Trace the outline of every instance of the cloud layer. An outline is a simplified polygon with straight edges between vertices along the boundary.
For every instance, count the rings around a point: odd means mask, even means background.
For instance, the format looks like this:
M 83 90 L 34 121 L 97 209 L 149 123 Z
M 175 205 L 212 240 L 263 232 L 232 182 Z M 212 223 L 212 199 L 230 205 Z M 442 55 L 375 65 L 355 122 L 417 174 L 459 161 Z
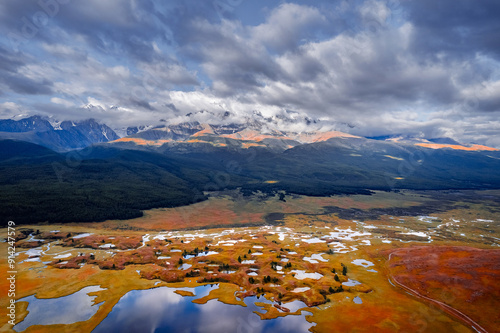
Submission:
M 172 119 L 198 110 L 228 111 L 242 119 L 256 111 L 268 116 L 290 110 L 313 117 L 351 125 L 353 134 L 369 136 L 397 133 L 423 134 L 428 137 L 448 136 L 458 140 L 500 146 L 500 22 L 500 3 L 494 0 L 476 1 L 385 0 L 276 2 L 239 0 L 183 1 L 90 0 L 85 2 L 62 0 L 5 1 L 0 4 L 0 115 L 4 118 L 24 114 L 44 114 L 63 119 L 96 118 L 116 127 L 155 123 L 162 119 Z

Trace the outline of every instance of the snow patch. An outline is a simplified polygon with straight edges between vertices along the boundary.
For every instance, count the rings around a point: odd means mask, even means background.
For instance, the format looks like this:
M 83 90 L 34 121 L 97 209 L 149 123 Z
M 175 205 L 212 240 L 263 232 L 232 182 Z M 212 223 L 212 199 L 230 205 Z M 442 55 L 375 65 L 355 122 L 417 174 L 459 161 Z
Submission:
M 109 244 L 104 244 L 99 246 L 99 248 L 114 248 L 115 246 L 114 244 L 108 243 Z
M 77 239 L 87 237 L 93 234 L 94 233 L 82 233 L 84 234 L 80 234 L 72 237 L 73 239 Z
M 313 237 L 315 238 L 303 239 L 302 240 L 302 241 L 310 244 L 319 243 L 324 243 L 327 241 L 319 239 L 318 237 Z
M 322 257 L 323 253 L 321 254 L 312 254 L 311 257 L 304 257 L 303 260 L 312 263 L 318 263 L 319 261 L 326 262 L 329 260 L 325 259 Z
M 312 273 L 306 273 L 305 270 L 292 270 L 291 273 L 295 273 L 295 278 L 301 280 L 306 279 L 306 278 L 318 280 L 319 279 L 324 276 L 321 274 L 316 272 Z
M 366 268 L 369 267 L 374 266 L 374 263 L 371 262 L 363 259 L 356 259 L 351 262 L 352 263 L 358 266 L 362 266 Z
M 296 288 L 291 291 L 294 293 L 299 293 L 304 292 L 310 290 L 310 288 L 308 287 L 302 287 L 300 288 Z

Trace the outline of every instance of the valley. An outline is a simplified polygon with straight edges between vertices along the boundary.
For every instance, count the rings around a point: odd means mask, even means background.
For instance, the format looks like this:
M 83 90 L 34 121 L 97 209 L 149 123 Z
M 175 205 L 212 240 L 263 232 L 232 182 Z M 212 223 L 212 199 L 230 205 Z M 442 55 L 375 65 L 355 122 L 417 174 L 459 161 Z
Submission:
M 0 328 L 0 332 L 51 333 L 390 333 L 500 333 L 500 0 L 370 0 L 342 1 L 145 0 L 79 1 L 50 0 L 0 1 Z
M 19 228 L 16 242 L 18 279 L 17 294 L 18 318 L 13 330 L 29 332 L 119 331 L 122 324 L 114 310 L 118 309 L 142 330 L 163 329 L 187 329 L 181 323 L 158 314 L 155 320 L 139 320 L 133 313 L 168 311 L 197 321 L 198 328 L 241 327 L 242 331 L 266 332 L 275 329 L 285 332 L 328 332 L 333 328 L 338 331 L 381 332 L 393 331 L 448 332 L 496 331 L 499 325 L 495 312 L 498 307 L 500 224 L 500 191 L 408 191 L 375 192 L 371 195 L 347 195 L 324 197 L 262 195 L 244 196 L 238 191 L 209 192 L 207 200 L 184 207 L 154 209 L 135 219 L 80 223 L 24 225 Z M 60 316 L 52 314 L 53 322 L 40 323 L 40 319 L 49 316 L 44 301 L 60 309 Z M 217 325 L 219 311 L 233 314 Z M 164 297 L 148 301 L 157 294 Z

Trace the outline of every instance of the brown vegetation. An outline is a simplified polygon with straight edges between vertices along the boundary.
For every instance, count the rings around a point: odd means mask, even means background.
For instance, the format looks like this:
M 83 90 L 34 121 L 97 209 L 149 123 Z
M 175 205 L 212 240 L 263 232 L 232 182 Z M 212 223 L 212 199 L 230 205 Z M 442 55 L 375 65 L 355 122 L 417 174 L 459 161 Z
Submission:
M 439 301 L 458 311 L 452 311 L 446 307 L 442 309 L 480 330 L 482 326 L 487 332 L 498 332 L 500 327 L 500 319 L 497 312 L 500 307 L 500 290 L 497 285 L 500 280 L 500 250 L 485 250 L 467 247 L 429 246 L 425 247 L 412 247 L 391 252 L 388 265 L 391 276 L 394 281 L 406 287 L 420 295 L 436 301 L 436 305 L 440 306 Z

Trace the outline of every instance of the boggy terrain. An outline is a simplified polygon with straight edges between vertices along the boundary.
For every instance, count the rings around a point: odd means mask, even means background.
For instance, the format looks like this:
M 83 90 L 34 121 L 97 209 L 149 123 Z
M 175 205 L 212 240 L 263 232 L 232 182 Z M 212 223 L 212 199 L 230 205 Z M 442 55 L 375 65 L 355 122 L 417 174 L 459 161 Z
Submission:
M 392 281 L 409 291 L 433 303 L 452 315 L 459 317 L 480 332 L 491 332 L 498 331 L 500 326 L 500 319 L 498 315 L 498 310 L 500 295 L 498 284 L 500 280 L 500 249 L 494 250 L 489 250 L 458 246 L 444 246 L 440 247 L 414 247 L 401 249 L 390 252 L 388 267 Z
M 498 281 L 499 233 L 498 192 L 441 193 L 431 192 L 378 192 L 371 196 L 306 197 L 298 196 L 243 198 L 234 193 L 223 193 L 188 207 L 151 210 L 139 219 L 80 224 L 17 226 L 17 320 L 16 331 L 37 332 L 90 332 L 106 318 L 120 300 L 131 291 L 167 287 L 198 304 L 217 301 L 236 306 L 247 306 L 243 300 L 257 296 L 262 300 L 255 303 L 261 310 L 254 313 L 264 320 L 303 314 L 313 332 L 348 331 L 370 332 L 403 331 L 426 332 L 470 332 L 474 330 L 493 332 L 499 327 L 495 311 L 500 306 Z M 70 322 L 38 322 L 29 316 L 32 299 L 20 300 L 33 294 L 39 300 L 63 298 L 91 286 L 100 286 L 88 292 L 93 310 L 88 317 Z M 379 212 L 408 210 L 421 213 L 423 208 L 438 206 L 439 200 L 446 201 L 446 208 L 433 213 L 427 208 L 428 215 L 384 215 Z M 350 219 L 341 213 L 347 210 L 367 212 L 363 219 Z M 195 286 L 215 285 L 207 295 L 197 295 Z M 2 269 L 0 279 L 3 291 L 7 289 L 6 269 Z M 11 327 L 2 315 L 2 328 L 8 331 Z M 8 300 L 2 298 L 0 306 L 6 308 Z M 7 243 L 0 243 L 5 252 Z

